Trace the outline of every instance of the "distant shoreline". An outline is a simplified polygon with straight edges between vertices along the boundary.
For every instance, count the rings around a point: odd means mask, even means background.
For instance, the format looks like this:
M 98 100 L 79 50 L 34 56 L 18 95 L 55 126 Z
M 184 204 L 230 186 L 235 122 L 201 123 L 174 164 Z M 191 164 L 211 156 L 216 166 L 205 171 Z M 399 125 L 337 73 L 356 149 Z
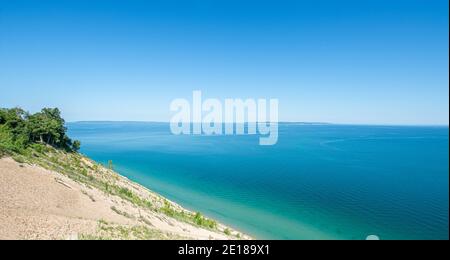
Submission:
M 416 128 L 449 128 L 449 125 L 441 124 L 366 124 L 338 123 L 316 122 L 279 122 L 278 124 L 282 126 L 293 125 L 300 126 L 344 126 L 367 127 L 402 127 L 409 128 L 407 127 Z M 103 121 L 99 121 L 93 120 L 95 121 L 70 121 L 65 123 L 70 124 L 109 124 L 113 123 L 134 124 L 149 124 L 162 125 L 166 125 L 170 124 L 169 122 L 151 121 Z

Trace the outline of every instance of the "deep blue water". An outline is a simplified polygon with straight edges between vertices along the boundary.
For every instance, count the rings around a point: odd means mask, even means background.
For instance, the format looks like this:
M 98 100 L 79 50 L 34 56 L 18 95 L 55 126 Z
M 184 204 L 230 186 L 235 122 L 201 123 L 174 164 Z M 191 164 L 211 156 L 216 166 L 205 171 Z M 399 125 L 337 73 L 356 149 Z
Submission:
M 373 233 L 383 239 L 448 239 L 449 189 L 449 127 L 414 127 L 280 124 L 279 143 L 274 146 L 258 146 L 258 136 L 172 136 L 167 123 L 68 123 L 70 137 L 82 140 L 82 152 L 97 161 L 106 164 L 108 160 L 112 160 L 117 171 L 131 179 L 192 210 L 198 211 L 259 238 L 280 239 L 364 239 Z

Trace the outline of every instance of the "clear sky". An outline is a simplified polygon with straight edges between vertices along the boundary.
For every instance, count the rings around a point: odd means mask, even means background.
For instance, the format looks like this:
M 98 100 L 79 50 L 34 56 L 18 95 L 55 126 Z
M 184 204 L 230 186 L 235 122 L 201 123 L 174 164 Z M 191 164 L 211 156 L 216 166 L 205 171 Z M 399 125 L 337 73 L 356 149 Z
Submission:
M 20 106 L 33 112 L 45 106 L 61 108 L 67 121 L 92 120 L 123 120 L 166 121 L 170 119 L 169 103 L 176 97 L 191 98 L 192 90 L 203 90 L 204 97 L 225 98 L 280 98 L 280 120 L 370 124 L 448 124 L 449 108 L 449 8 L 447 0 L 388 0 L 340 1 L 327 0 L 291 1 L 238 1 L 234 0 L 160 1 L 62 1 L 20 1 L 0 0 L 0 107 Z

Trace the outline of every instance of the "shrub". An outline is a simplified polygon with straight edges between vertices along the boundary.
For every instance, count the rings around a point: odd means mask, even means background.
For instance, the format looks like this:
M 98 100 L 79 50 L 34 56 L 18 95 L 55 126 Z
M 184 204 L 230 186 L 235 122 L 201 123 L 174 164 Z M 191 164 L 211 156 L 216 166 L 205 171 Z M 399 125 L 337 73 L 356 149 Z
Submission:
M 11 158 L 17 162 L 17 163 L 21 163 L 22 164 L 26 162 L 24 158 L 22 156 L 18 155 L 14 156 Z
M 75 140 L 72 145 L 72 148 L 74 152 L 78 152 L 80 150 L 81 146 L 81 142 L 79 140 Z
M 215 229 L 217 227 L 217 223 L 213 220 L 207 219 L 203 217 L 201 213 L 197 212 L 194 217 L 194 223 L 200 226 L 209 227 L 207 228 Z

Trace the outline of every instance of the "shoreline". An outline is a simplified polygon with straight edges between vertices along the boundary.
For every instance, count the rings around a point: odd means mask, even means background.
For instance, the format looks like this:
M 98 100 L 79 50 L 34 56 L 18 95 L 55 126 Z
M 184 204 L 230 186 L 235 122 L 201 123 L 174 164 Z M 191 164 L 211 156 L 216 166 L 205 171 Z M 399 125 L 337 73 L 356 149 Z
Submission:
M 122 239 L 129 240 L 137 239 L 216 240 L 251 239 L 253 238 L 227 226 L 186 209 L 130 179 L 104 167 L 81 155 L 67 155 L 63 156 L 77 156 L 81 164 L 96 169 L 96 173 L 89 172 L 89 179 L 101 180 L 110 183 L 109 189 L 119 188 L 120 193 L 102 190 L 73 176 L 43 167 L 40 163 L 23 161 L 9 157 L 0 158 L 0 227 L 0 239 L 23 239 L 118 240 Z

